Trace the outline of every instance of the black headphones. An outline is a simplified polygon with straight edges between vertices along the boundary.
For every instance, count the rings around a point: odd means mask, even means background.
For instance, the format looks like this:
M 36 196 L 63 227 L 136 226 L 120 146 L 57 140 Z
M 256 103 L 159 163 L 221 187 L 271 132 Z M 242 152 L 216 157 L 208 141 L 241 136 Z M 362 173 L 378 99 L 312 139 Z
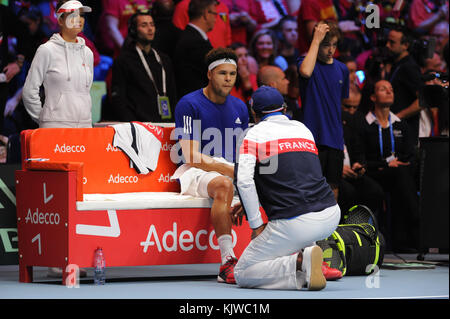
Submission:
M 139 14 L 139 12 L 138 12 L 136 13 L 135 13 L 129 18 L 128 23 L 128 35 L 131 39 L 136 40 L 137 40 L 137 17 Z

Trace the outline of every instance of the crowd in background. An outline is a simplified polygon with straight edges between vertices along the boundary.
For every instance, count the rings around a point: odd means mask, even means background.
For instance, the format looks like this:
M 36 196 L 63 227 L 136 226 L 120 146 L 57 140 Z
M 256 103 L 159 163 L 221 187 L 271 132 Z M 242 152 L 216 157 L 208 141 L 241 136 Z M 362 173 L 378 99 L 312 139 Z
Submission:
M 338 23 L 341 35 L 334 58 L 344 63 L 349 71 L 349 96 L 342 103 L 344 134 L 349 134 L 345 144 L 356 134 L 354 130 L 361 122 L 374 109 L 372 96 L 377 83 L 383 79 L 391 82 L 395 99 L 391 111 L 410 126 L 412 151 L 417 159 L 418 137 L 448 135 L 448 93 L 437 102 L 435 91 L 424 89 L 427 85 L 448 86 L 448 73 L 449 2 L 444 0 L 414 0 L 410 1 L 380 0 L 371 1 L 333 0 L 220 0 L 216 6 L 212 28 L 206 35 L 212 48 L 227 47 L 234 49 L 239 59 L 237 82 L 231 94 L 248 103 L 252 93 L 262 84 L 273 84 L 285 97 L 288 115 L 293 119 L 302 121 L 302 102 L 300 96 L 298 65 L 299 58 L 308 52 L 314 28 L 319 21 L 328 20 Z M 94 57 L 94 81 L 104 81 L 108 91 L 102 101 L 102 121 L 131 121 L 174 122 L 173 118 L 161 119 L 153 114 L 132 118 L 119 109 L 125 102 L 116 88 L 125 77 L 119 74 L 123 71 L 117 61 L 124 59 L 123 51 L 127 44 L 130 17 L 138 10 L 151 10 L 156 31 L 151 46 L 166 56 L 175 88 L 170 95 L 172 109 L 182 96 L 196 88 L 189 89 L 195 74 L 181 72 L 181 62 L 188 56 L 189 51 L 180 51 L 182 33 L 190 21 L 189 0 L 83 0 L 83 4 L 92 7 L 92 13 L 87 15 L 83 33 L 78 34 L 84 38 Z M 21 130 L 39 127 L 30 117 L 22 101 L 22 88 L 37 48 L 58 31 L 55 10 L 58 0 L 8 0 L 0 4 L 0 138 L 0 144 L 15 146 Z M 399 44 L 408 41 L 408 51 L 413 67 L 421 72 L 418 78 L 404 73 L 406 82 L 392 80 L 396 75 L 396 54 L 400 54 L 393 38 L 392 29 L 401 37 Z M 359 189 L 349 168 L 356 159 L 349 158 L 343 169 L 343 188 L 340 204 L 347 210 L 361 194 L 352 194 Z M 385 211 L 389 201 L 372 199 L 365 199 L 374 211 Z M 418 166 L 411 165 L 409 171 L 413 180 L 418 180 Z M 365 9 L 374 4 L 378 7 L 379 16 L 375 17 Z M 18 162 L 18 156 L 12 152 L 2 162 Z M 380 196 L 384 196 L 387 187 L 380 182 L 382 187 Z M 406 109 L 411 105 L 417 108 L 409 114 Z M 414 155 L 407 160 L 414 161 Z

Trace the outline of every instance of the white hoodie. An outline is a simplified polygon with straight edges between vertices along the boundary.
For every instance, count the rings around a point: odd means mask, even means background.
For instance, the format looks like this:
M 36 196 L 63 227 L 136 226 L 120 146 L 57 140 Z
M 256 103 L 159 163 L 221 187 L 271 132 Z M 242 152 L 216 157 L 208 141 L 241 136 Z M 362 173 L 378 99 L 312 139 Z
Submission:
M 49 41 L 39 47 L 32 62 L 23 90 L 23 102 L 30 116 L 42 127 L 57 127 L 59 123 L 64 122 L 72 127 L 92 127 L 92 108 L 90 91 L 93 80 L 93 52 L 86 46 L 83 38 L 77 36 L 77 43 L 68 42 L 63 39 L 59 33 L 54 33 Z M 43 83 L 45 91 L 45 102 L 43 106 L 40 99 L 39 90 Z

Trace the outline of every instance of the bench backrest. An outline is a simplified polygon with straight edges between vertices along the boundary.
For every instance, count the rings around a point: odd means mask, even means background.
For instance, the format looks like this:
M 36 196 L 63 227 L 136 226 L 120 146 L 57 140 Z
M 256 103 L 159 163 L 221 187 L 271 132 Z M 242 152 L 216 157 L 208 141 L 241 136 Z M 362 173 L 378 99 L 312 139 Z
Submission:
M 121 150 L 113 147 L 114 128 L 110 127 L 98 127 L 94 128 L 44 128 L 23 131 L 21 135 L 22 159 L 22 167 L 26 170 L 26 158 L 46 158 L 51 161 L 64 162 L 74 162 L 83 163 L 83 169 L 82 186 L 84 194 L 101 193 L 148 192 L 179 192 L 179 185 L 177 181 L 169 181 L 176 168 L 176 164 L 170 159 L 170 151 L 175 142 L 169 138 L 173 127 L 160 127 L 163 131 L 163 139 L 157 167 L 155 171 L 145 175 L 137 174 L 136 170 L 130 166 L 130 160 Z

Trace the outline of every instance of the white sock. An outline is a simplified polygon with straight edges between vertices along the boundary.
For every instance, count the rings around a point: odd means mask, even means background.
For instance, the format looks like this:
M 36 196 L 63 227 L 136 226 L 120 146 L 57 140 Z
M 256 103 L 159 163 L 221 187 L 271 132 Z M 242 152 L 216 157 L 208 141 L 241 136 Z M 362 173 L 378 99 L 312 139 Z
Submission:
M 218 242 L 220 250 L 221 256 L 222 264 L 224 264 L 228 261 L 228 257 L 235 257 L 233 249 L 232 236 L 227 234 L 223 235 L 222 235 L 218 238 Z

